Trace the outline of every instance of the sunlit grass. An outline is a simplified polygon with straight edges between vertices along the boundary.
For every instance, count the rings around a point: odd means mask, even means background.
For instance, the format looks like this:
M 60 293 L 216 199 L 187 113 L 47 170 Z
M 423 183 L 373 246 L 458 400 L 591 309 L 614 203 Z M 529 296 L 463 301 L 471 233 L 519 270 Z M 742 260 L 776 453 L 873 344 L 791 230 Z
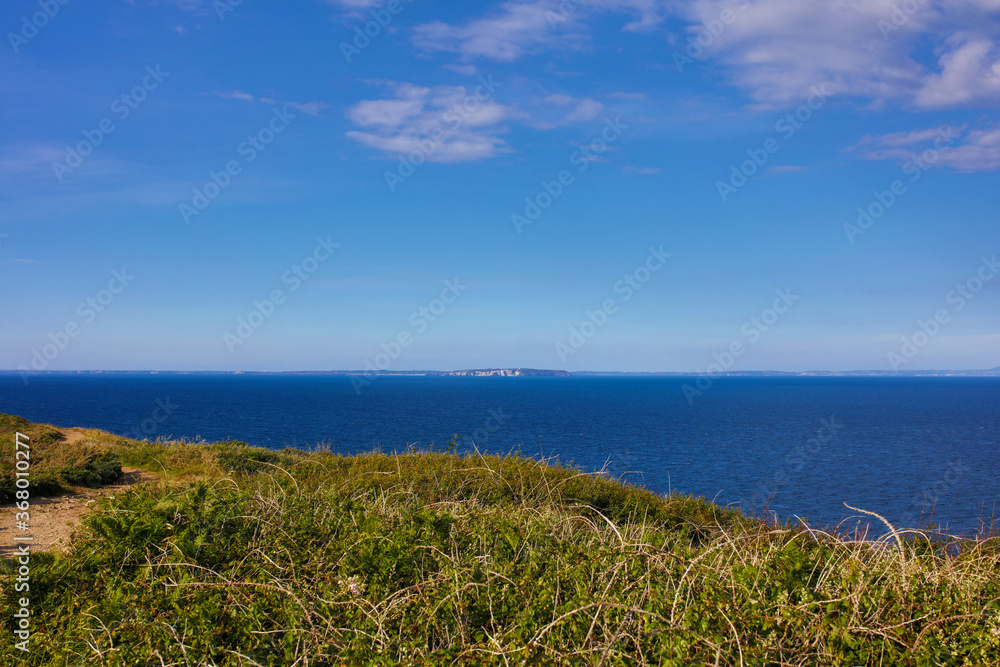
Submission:
M 139 443 L 104 434 L 95 438 L 129 465 L 161 474 L 162 483 L 143 485 L 102 501 L 65 556 L 48 556 L 33 567 L 32 600 L 37 631 L 26 665 L 632 664 L 675 665 L 988 665 L 1000 662 L 1000 546 L 997 539 L 949 540 L 909 532 L 874 543 L 759 522 L 701 499 L 676 494 L 664 497 L 599 476 L 524 458 L 417 452 L 342 457 L 325 452 L 267 451 L 236 444 Z

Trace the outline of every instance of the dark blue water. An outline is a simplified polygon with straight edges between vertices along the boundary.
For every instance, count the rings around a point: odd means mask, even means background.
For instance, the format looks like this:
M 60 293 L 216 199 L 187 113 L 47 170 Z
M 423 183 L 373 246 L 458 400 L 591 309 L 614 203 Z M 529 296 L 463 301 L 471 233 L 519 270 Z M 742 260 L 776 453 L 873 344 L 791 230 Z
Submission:
M 912 526 L 929 519 L 952 532 L 976 532 L 1000 507 L 1000 378 L 721 378 L 690 406 L 680 389 L 690 378 L 538 378 L 378 377 L 358 395 L 346 376 L 167 375 L 37 376 L 26 386 L 17 375 L 0 375 L 0 411 L 58 425 L 92 427 L 135 437 L 238 439 L 263 447 L 309 447 L 325 441 L 340 453 L 404 450 L 409 445 L 442 447 L 457 432 L 461 449 L 560 457 L 588 470 L 602 469 L 660 493 L 673 489 L 760 510 L 766 506 L 781 518 L 806 518 L 814 525 L 831 525 L 858 516 L 843 503 L 882 514 L 892 522 Z

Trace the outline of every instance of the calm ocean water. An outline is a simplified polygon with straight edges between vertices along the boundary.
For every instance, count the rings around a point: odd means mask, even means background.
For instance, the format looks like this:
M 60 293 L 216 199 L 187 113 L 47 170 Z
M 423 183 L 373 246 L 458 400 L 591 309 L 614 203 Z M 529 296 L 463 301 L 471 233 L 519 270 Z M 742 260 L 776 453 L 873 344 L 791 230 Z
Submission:
M 173 375 L 38 376 L 26 387 L 18 375 L 0 375 L 0 411 L 58 425 L 92 427 L 135 437 L 238 439 L 263 447 L 309 447 L 325 441 L 340 453 L 404 450 L 408 444 L 443 446 L 457 432 L 461 450 L 518 451 L 530 456 L 557 456 L 590 471 L 605 467 L 612 474 L 660 493 L 672 489 L 760 509 L 765 504 L 782 519 L 802 516 L 817 526 L 861 519 L 843 503 L 883 514 L 890 521 L 913 526 L 933 511 L 933 521 L 952 532 L 971 532 L 1000 508 L 1000 378 L 721 378 L 691 406 L 682 394 L 683 378 L 549 378 L 377 377 L 357 395 L 347 377 L 334 376 Z

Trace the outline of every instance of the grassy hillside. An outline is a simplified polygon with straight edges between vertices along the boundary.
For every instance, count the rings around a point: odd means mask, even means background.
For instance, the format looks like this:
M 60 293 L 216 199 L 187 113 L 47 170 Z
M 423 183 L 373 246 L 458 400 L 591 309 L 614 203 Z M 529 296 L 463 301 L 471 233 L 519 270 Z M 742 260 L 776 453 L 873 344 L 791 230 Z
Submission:
M 14 499 L 15 432 L 19 432 L 30 437 L 31 449 L 32 496 L 38 497 L 62 493 L 75 486 L 100 486 L 115 482 L 122 477 L 120 460 L 106 443 L 92 440 L 70 447 L 63 445 L 61 433 L 53 426 L 33 424 L 22 418 L 9 415 L 0 414 L 0 503 L 11 503 Z
M 34 634 L 31 653 L 14 661 L 9 623 L 0 632 L 0 665 L 274 665 L 405 664 L 435 665 L 516 664 L 605 665 L 987 665 L 1000 663 L 1000 549 L 999 540 L 933 541 L 912 533 L 897 543 L 864 544 L 761 523 L 691 496 L 662 497 L 618 482 L 518 457 L 466 456 L 430 452 L 344 457 L 318 452 L 258 450 L 240 443 L 151 445 L 91 431 L 86 441 L 68 447 L 89 447 L 161 475 L 162 483 L 141 485 L 102 500 L 66 555 L 33 556 L 31 591 Z M 13 577 L 3 574 L 4 608 L 9 608 Z

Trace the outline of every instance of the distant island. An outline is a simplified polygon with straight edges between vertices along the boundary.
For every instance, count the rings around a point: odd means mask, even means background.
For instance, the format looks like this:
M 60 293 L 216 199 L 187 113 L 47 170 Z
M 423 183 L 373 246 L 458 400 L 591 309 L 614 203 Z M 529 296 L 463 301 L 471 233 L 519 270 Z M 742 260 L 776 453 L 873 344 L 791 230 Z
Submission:
M 655 377 L 688 377 L 706 375 L 714 377 L 1000 377 L 1000 367 L 986 370 L 923 370 L 903 371 L 881 370 L 825 371 L 820 370 L 792 372 L 767 370 L 757 371 L 726 371 L 718 373 L 666 372 L 577 371 L 571 374 L 575 376 L 632 376 Z
M 466 376 L 483 377 L 492 376 L 515 377 L 538 377 L 542 376 L 555 377 L 570 377 L 572 373 L 562 370 L 553 370 L 523 369 L 520 368 L 516 369 L 486 369 L 464 370 L 445 372 L 437 372 L 427 373 L 431 375 L 454 376 Z

